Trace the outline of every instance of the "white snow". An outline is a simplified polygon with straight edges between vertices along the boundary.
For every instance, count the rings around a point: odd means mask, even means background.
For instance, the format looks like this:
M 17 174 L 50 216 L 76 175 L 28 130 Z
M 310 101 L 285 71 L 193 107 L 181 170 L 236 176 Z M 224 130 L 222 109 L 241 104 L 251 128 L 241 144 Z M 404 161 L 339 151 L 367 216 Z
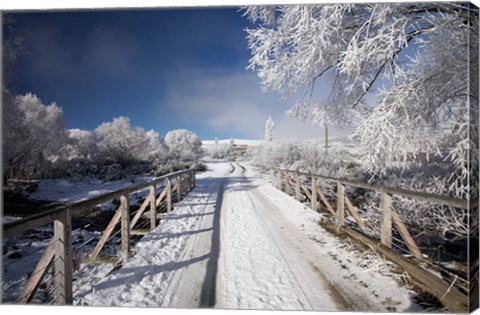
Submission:
M 104 194 L 113 191 L 128 187 L 137 184 L 148 181 L 153 180 L 154 176 L 145 176 L 141 177 L 137 177 L 134 182 L 132 179 L 127 179 L 115 181 L 103 181 L 91 178 L 81 179 L 54 179 L 38 180 L 38 189 L 29 195 L 29 198 L 39 200 L 47 200 L 68 203 L 76 202 Z
M 179 307 L 199 307 L 203 277 L 202 269 L 205 269 L 210 249 L 209 242 L 201 242 L 197 240 L 208 239 L 212 232 L 211 221 L 215 212 L 216 200 L 216 194 L 222 182 L 222 175 L 226 172 L 225 163 L 210 163 L 208 171 L 197 176 L 197 188 L 180 203 L 175 206 L 174 211 L 167 216 L 156 229 L 143 238 L 135 247 L 135 255 L 119 270 L 93 286 L 86 286 L 75 294 L 76 303 L 84 305 L 109 306 L 117 306 L 158 307 L 162 306 Z
M 75 292 L 75 303 L 80 304 L 110 306 L 165 307 L 184 308 L 213 307 L 229 309 L 314 310 L 321 311 L 343 310 L 348 311 L 417 311 L 421 308 L 412 301 L 412 292 L 403 287 L 390 277 L 380 274 L 367 266 L 358 253 L 349 246 L 324 230 L 318 223 L 321 216 L 278 190 L 247 168 L 246 177 L 242 175 L 242 169 L 237 166 L 233 172 L 228 162 L 208 163 L 209 170 L 197 177 L 197 186 L 160 224 L 157 228 L 141 240 L 134 248 L 135 256 L 127 258 L 122 268 L 112 273 L 94 285 L 88 285 Z
M 244 145 L 253 146 L 258 145 L 264 142 L 263 140 L 256 140 L 238 139 L 234 139 L 234 144 L 239 145 Z M 210 146 L 215 144 L 215 140 L 202 140 L 202 145 L 205 146 Z M 218 142 L 220 144 L 229 144 L 231 140 L 229 139 L 219 139 Z

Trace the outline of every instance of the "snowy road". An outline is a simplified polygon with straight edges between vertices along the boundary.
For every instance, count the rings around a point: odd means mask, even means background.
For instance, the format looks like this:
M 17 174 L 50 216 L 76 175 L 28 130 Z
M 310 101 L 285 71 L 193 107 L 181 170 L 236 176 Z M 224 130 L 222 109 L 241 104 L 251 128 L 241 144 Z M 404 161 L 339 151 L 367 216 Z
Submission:
M 77 293 L 76 300 L 92 305 L 170 307 L 183 308 L 212 307 L 230 309 L 318 310 L 419 311 L 418 306 L 412 301 L 411 292 L 399 286 L 393 279 L 368 268 L 358 255 L 318 225 L 321 216 L 276 189 L 270 184 L 259 178 L 249 169 L 245 170 L 237 164 L 235 168 L 228 162 L 209 163 L 209 170 L 199 176 L 196 188 L 163 220 L 159 226 L 136 245 L 135 254 L 119 269 L 95 285 L 87 287 Z

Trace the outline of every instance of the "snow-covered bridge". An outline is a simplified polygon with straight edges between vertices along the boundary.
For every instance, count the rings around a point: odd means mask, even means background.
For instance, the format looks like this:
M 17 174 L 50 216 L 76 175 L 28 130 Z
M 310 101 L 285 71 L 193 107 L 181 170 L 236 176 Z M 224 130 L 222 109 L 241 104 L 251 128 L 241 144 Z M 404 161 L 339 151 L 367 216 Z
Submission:
M 90 247 L 86 258 L 71 257 L 67 244 L 72 243 L 70 222 L 53 210 L 48 217 L 42 216 L 4 225 L 4 232 L 7 237 L 31 228 L 33 222 L 56 220 L 54 241 L 47 247 L 36 268 L 20 293 L 20 302 L 31 301 L 52 263 L 55 267 L 54 280 L 56 295 L 52 302 L 86 305 L 193 308 L 210 307 L 229 309 L 250 309 L 374 311 L 422 311 L 413 291 L 399 284 L 398 277 L 389 273 L 392 267 L 373 254 L 359 251 L 348 240 L 343 240 L 324 229 L 320 223 L 326 219 L 324 215 L 307 207 L 300 199 L 305 198 L 316 201 L 317 193 L 315 189 L 309 190 L 302 185 L 298 173 L 291 178 L 285 173 L 278 173 L 276 187 L 249 168 L 233 162 L 210 162 L 207 171 L 194 177 L 192 170 L 170 174 L 156 180 L 85 201 L 84 208 L 121 195 L 120 206 L 100 238 L 91 238 L 74 247 L 74 255 L 81 256 L 79 249 L 93 239 L 97 240 L 95 248 Z M 139 208 L 130 212 L 129 193 L 148 192 Z M 436 282 L 447 286 L 444 296 L 458 300 L 458 310 L 464 307 L 456 289 L 446 283 Z M 108 242 L 121 242 L 122 262 L 115 260 Z M 318 190 L 328 212 L 333 210 L 332 206 Z M 346 197 L 348 210 L 353 213 L 352 206 Z M 344 216 L 344 205 L 336 205 Z M 280 190 L 286 190 L 297 198 L 293 198 Z M 338 212 L 333 215 L 338 220 Z
M 135 254 L 119 269 L 97 283 L 77 291 L 74 300 L 83 304 L 111 306 L 117 305 L 186 308 L 209 307 L 240 309 L 340 310 L 417 310 L 407 290 L 400 288 L 393 279 L 359 267 L 362 263 L 359 258 L 351 257 L 336 238 L 320 228 L 317 223 L 320 216 L 250 173 L 245 174 L 238 164 L 225 163 L 209 163 L 210 170 L 198 177 L 196 188 L 165 217 L 160 225 L 141 240 L 135 247 Z M 375 284 L 371 280 L 372 276 L 376 278 Z

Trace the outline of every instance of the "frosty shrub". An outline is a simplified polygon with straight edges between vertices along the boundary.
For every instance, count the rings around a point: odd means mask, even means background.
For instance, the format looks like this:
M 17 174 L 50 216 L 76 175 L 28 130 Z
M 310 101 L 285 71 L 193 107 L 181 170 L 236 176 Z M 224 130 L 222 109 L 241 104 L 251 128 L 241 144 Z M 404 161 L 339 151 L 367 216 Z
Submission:
M 222 144 L 217 142 L 207 148 L 205 154 L 209 157 L 215 159 L 223 159 L 228 157 L 231 151 L 232 145 L 223 143 Z
M 201 156 L 202 152 L 201 146 L 202 146 L 201 141 L 196 134 L 191 131 L 183 129 L 179 129 L 177 130 L 169 131 L 165 136 L 165 142 L 170 150 L 170 158 L 178 162 L 192 162 L 197 160 Z
M 392 205 L 409 228 L 410 232 L 417 238 L 421 236 L 426 237 L 434 235 L 440 235 L 451 238 L 455 237 L 466 238 L 471 230 L 478 230 L 478 224 L 473 225 L 469 225 L 469 211 L 467 210 L 439 205 L 406 197 L 394 196 Z M 449 171 L 455 167 L 447 164 L 441 165 L 442 164 L 423 165 L 419 164 L 415 166 L 410 166 L 406 171 L 401 167 L 395 168 L 390 168 L 389 174 L 375 180 L 376 182 L 395 187 L 399 187 L 410 190 L 419 191 L 440 195 L 449 195 L 449 188 L 453 179 Z M 369 190 L 365 196 L 365 202 L 359 207 L 363 217 L 368 221 L 369 233 L 374 236 L 379 236 L 380 228 L 380 194 Z
M 79 129 L 68 129 L 68 143 L 64 149 L 67 160 L 73 160 L 77 159 L 82 160 L 91 160 L 96 152 L 96 144 L 94 134 L 92 131 L 83 130 Z
M 361 165 L 355 161 L 359 158 L 352 153 L 348 143 L 332 143 L 328 154 L 325 153 L 324 145 L 323 141 L 317 140 L 305 140 L 301 141 L 287 141 L 265 142 L 255 147 L 250 148 L 248 154 L 251 160 L 251 163 L 265 172 L 274 167 L 327 176 L 340 178 L 361 179 L 365 177 L 360 166 Z M 328 196 L 335 196 L 335 189 L 334 185 L 323 181 L 318 181 L 318 184 Z
M 3 132 L 4 174 L 6 178 L 18 177 L 29 178 L 40 178 L 50 176 L 52 172 L 52 165 L 61 158 L 61 150 L 67 142 L 67 133 L 64 125 L 62 109 L 54 103 L 45 106 L 38 97 L 32 94 L 25 94 L 27 95 L 14 97 L 4 104 L 3 113 Z
M 271 142 L 274 140 L 275 134 L 274 124 L 273 120 L 271 116 L 270 115 L 266 121 L 265 128 L 265 141 L 270 142 Z
M 146 148 L 145 155 L 146 159 L 151 165 L 151 167 L 155 174 L 162 173 L 161 170 L 167 162 L 168 159 L 169 149 L 164 140 L 159 133 L 153 130 L 151 130 L 147 132 L 146 131 L 145 135 L 148 141 L 148 144 Z
M 325 153 L 323 141 L 315 140 L 305 140 L 301 141 L 288 141 L 266 142 L 249 149 L 249 155 L 253 164 L 261 169 L 266 170 L 275 167 L 309 173 L 320 174 L 328 176 L 343 178 L 357 178 L 359 175 L 359 165 L 356 161 L 357 157 L 349 151 L 349 146 L 345 143 L 332 144 L 328 154 Z
M 69 138 L 68 144 L 63 149 L 69 175 L 87 176 L 91 175 L 108 180 L 118 180 L 127 176 L 153 172 L 155 174 L 166 166 L 168 155 L 168 148 L 159 134 L 153 130 L 146 132 L 141 128 L 131 126 L 128 117 L 119 117 L 110 122 L 101 124 L 98 128 L 93 131 L 74 129 L 68 130 Z
M 148 145 L 148 140 L 143 129 L 138 127 L 132 127 L 128 118 L 126 117 L 119 117 L 110 122 L 104 123 L 97 127 L 94 132 L 96 139 L 98 153 L 96 159 L 99 162 L 117 163 L 124 167 L 130 166 L 136 162 L 145 160 L 145 150 Z

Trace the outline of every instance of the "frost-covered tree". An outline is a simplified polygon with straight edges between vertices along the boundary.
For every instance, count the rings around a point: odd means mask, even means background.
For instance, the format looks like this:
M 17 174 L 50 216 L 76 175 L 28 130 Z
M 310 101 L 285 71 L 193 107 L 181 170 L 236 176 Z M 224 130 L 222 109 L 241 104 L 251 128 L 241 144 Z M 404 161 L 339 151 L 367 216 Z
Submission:
M 247 30 L 248 45 L 252 52 L 249 68 L 257 71 L 265 91 L 276 90 L 286 97 L 303 90 L 304 94 L 289 112 L 293 117 L 321 124 L 327 121 L 346 124 L 356 123 L 358 143 L 364 150 L 363 160 L 373 173 L 383 174 L 392 163 L 413 161 L 423 155 L 427 161 L 434 156 L 455 167 L 453 177 L 445 181 L 452 195 L 469 198 L 470 193 L 476 194 L 478 175 L 470 176 L 478 173 L 478 9 L 470 3 L 454 2 L 450 3 L 430 2 L 422 3 L 322 4 L 309 5 L 253 6 L 245 9 L 245 15 L 254 22 L 258 23 L 256 28 Z M 330 81 L 331 91 L 329 98 L 321 101 L 315 97 L 315 85 L 320 79 Z M 382 86 L 375 104 L 366 102 L 365 95 Z M 475 188 L 469 193 L 472 184 Z
M 206 154 L 210 157 L 216 159 L 221 159 L 225 158 L 230 154 L 232 145 L 223 143 L 222 144 L 217 141 L 217 142 L 212 145 L 207 147 L 206 150 Z
M 265 141 L 270 142 L 272 142 L 274 139 L 274 124 L 273 120 L 271 116 L 269 116 L 265 124 Z
M 201 141 L 196 134 L 191 131 L 183 129 L 176 129 L 178 130 L 169 131 L 165 136 L 165 141 L 168 146 L 170 150 L 170 154 L 172 158 L 180 162 L 188 162 L 195 161 L 202 154 Z
M 63 113 L 62 109 L 54 103 L 45 106 L 38 97 L 32 94 L 27 94 L 13 98 L 5 104 L 3 120 L 3 142 L 4 174 L 5 178 L 20 177 L 30 178 L 47 176 L 50 169 L 50 165 L 59 159 L 61 150 L 67 142 L 67 133 L 64 126 Z
M 131 126 L 129 118 L 125 117 L 117 117 L 111 122 L 103 123 L 94 130 L 97 143 L 97 158 L 98 162 L 118 163 L 124 168 L 129 166 L 137 162 L 147 160 L 147 149 L 149 145 L 149 141 L 143 128 Z
M 91 159 L 96 152 L 96 144 L 94 134 L 94 132 L 86 130 L 76 129 L 68 129 L 68 143 L 64 150 L 67 160 L 82 159 L 87 160 Z
M 148 144 L 145 151 L 147 159 L 156 165 L 164 163 L 168 156 L 168 151 L 169 149 L 164 140 L 159 133 L 153 130 L 148 131 L 144 134 L 148 140 Z

